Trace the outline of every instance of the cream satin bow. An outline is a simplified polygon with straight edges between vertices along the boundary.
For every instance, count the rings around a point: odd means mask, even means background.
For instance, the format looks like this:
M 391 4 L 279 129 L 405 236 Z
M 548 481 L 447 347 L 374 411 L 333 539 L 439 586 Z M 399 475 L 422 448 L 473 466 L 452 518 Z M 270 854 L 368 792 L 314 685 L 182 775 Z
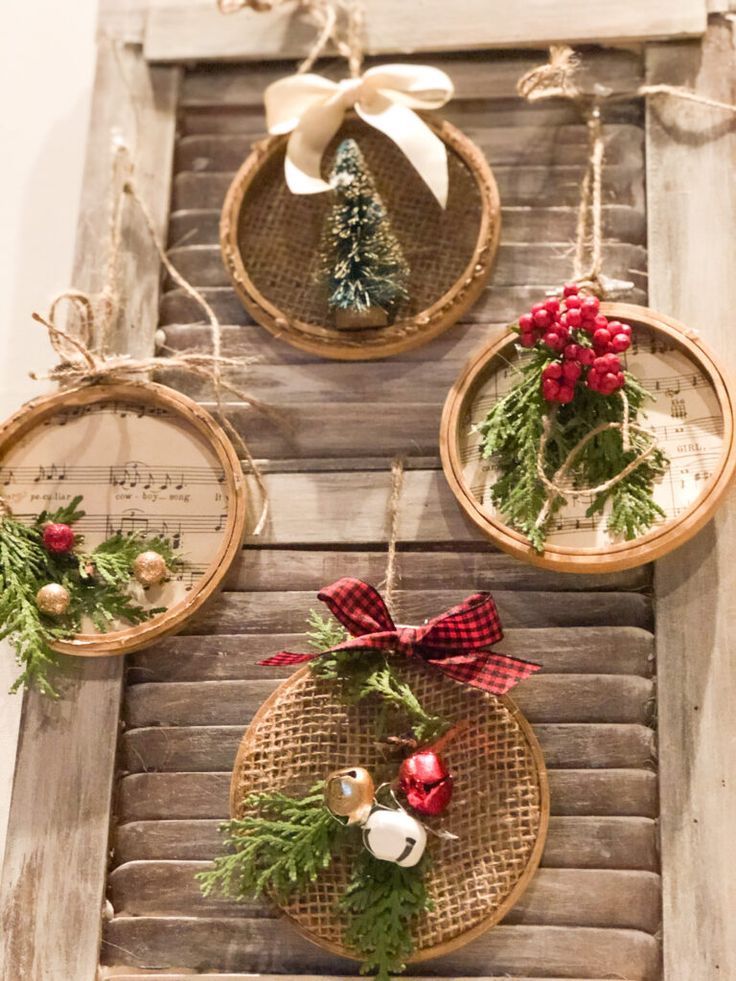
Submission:
M 274 82 L 266 89 L 264 97 L 268 130 L 272 134 L 290 133 L 285 160 L 285 177 L 289 189 L 296 194 L 320 193 L 331 188 L 321 177 L 321 162 L 324 151 L 339 128 L 347 110 L 353 108 L 359 117 L 395 142 L 428 186 L 442 207 L 446 207 L 448 190 L 447 150 L 444 143 L 413 110 L 439 108 L 448 102 L 454 92 L 452 82 L 446 73 L 434 67 L 394 64 L 371 68 L 358 78 L 334 82 L 316 74 L 297 74 Z

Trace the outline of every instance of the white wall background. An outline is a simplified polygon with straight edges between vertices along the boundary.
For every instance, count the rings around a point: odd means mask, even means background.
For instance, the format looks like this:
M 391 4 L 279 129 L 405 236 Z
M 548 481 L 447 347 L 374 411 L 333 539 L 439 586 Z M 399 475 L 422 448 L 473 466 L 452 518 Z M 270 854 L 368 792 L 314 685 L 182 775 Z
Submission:
M 0 419 L 9 415 L 24 401 L 44 391 L 43 384 L 28 379 L 29 370 L 45 370 L 53 361 L 44 331 L 29 318 L 32 310 L 46 311 L 51 296 L 69 286 L 85 145 L 90 92 L 94 67 L 94 42 L 97 0 L 3 0 L 4 28 L 0 36 L 0 279 Z M 16 674 L 12 653 L 6 644 L 0 644 L 0 861 L 4 853 L 5 835 L 22 698 L 5 694 Z

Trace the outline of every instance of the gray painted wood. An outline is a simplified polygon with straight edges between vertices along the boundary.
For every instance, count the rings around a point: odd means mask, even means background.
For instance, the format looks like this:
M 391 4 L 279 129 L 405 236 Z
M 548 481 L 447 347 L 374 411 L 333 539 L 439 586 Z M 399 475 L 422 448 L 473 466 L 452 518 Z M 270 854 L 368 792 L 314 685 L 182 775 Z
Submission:
M 0 976 L 10 979 L 88 981 L 96 975 L 108 848 L 111 797 L 123 668 L 122 658 L 69 658 L 64 665 L 58 703 L 33 693 L 25 695 L 0 894 Z M 117 131 L 135 149 L 139 187 L 150 206 L 159 230 L 164 231 L 169 191 L 169 166 L 173 148 L 179 70 L 172 68 L 149 68 L 133 48 L 115 50 L 105 41 L 99 49 L 72 285 L 93 292 L 102 288 L 106 256 L 112 134 Z M 111 348 L 141 356 L 152 352 L 158 294 L 158 268 L 145 241 L 139 219 L 131 216 L 125 225 L 121 278 L 126 294 L 125 315 L 110 341 Z M 137 327 L 128 330 L 129 318 Z
M 736 878 L 731 874 L 736 858 L 733 828 L 736 794 L 730 748 L 734 744 L 736 687 L 734 633 L 736 574 L 733 558 L 736 535 L 736 510 L 733 494 L 716 519 L 695 540 L 656 565 L 657 641 L 660 670 L 659 699 L 659 733 L 661 768 L 664 956 L 667 981 L 736 977 L 736 929 L 732 912 L 736 905 Z M 652 304 L 700 332 L 730 370 L 736 368 L 736 344 L 727 313 L 736 301 L 734 228 L 736 221 L 736 140 L 732 117 L 672 100 L 651 102 L 647 116 L 649 215 L 652 270 Z M 704 45 L 680 45 L 673 49 L 651 48 L 646 59 L 651 82 L 684 85 L 712 98 L 733 102 L 736 39 L 732 17 L 713 18 Z

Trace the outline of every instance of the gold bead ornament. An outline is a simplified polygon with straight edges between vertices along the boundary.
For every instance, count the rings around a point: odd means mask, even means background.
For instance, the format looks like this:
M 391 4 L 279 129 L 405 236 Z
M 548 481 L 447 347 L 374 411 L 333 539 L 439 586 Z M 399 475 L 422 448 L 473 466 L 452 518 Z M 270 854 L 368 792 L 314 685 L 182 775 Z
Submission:
M 327 777 L 325 791 L 325 802 L 328 809 L 335 816 L 348 818 L 348 824 L 361 823 L 366 820 L 374 803 L 375 787 L 370 773 L 362 767 L 351 767 L 331 774 Z
M 60 616 L 67 612 L 70 601 L 70 595 L 67 589 L 63 585 L 56 583 L 49 583 L 40 588 L 36 595 L 36 603 L 39 610 L 43 613 L 55 616 Z
M 140 553 L 133 562 L 132 567 L 133 574 L 136 580 L 143 586 L 150 586 L 157 585 L 163 581 L 166 577 L 168 572 L 164 558 L 158 553 L 152 550 Z

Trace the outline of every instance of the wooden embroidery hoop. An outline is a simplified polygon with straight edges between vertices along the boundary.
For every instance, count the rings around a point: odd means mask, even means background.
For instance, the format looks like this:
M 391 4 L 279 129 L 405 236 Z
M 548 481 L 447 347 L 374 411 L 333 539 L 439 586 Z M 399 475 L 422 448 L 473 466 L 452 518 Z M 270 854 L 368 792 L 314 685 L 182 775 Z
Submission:
M 370 360 L 387 357 L 423 344 L 453 325 L 476 300 L 488 281 L 498 247 L 501 223 L 499 194 L 493 174 L 482 152 L 472 141 L 450 123 L 423 117 L 428 126 L 445 142 L 451 159 L 457 160 L 471 175 L 480 204 L 477 234 L 462 271 L 447 290 L 424 309 L 384 327 L 367 330 L 339 330 L 326 323 L 329 315 L 326 306 L 319 323 L 301 319 L 303 315 L 281 309 L 254 280 L 244 259 L 240 239 L 241 216 L 249 194 L 266 179 L 283 185 L 283 159 L 287 136 L 272 137 L 256 145 L 237 173 L 226 195 L 221 217 L 220 238 L 223 259 L 239 298 L 253 318 L 277 337 L 304 351 L 336 360 Z M 401 155 L 389 139 L 349 114 L 332 146 L 347 134 L 358 132 L 361 146 L 382 141 L 389 153 Z M 316 224 L 315 209 L 324 212 L 328 206 L 325 195 L 292 195 L 294 208 L 303 209 Z M 293 263 L 300 260 L 280 243 L 273 253 L 281 257 L 269 273 L 273 277 L 294 276 Z M 419 193 L 431 198 L 407 161 L 400 163 L 413 171 L 410 180 L 420 182 Z M 290 234 L 285 224 L 276 237 L 283 239 Z M 296 275 L 308 279 L 309 273 L 298 268 Z M 311 247 L 312 254 L 319 247 L 316 234 Z M 258 254 L 270 245 L 265 240 L 262 247 L 254 249 Z M 451 193 L 448 210 L 453 206 L 451 173 Z M 432 242 L 431 247 L 436 250 L 442 243 Z M 475 206 L 472 210 L 474 218 L 478 210 Z
M 350 741 L 374 746 L 375 703 L 346 707 L 333 693 L 333 683 L 319 682 L 305 666 L 279 685 L 257 711 L 241 741 L 234 765 L 230 789 L 230 812 L 232 819 L 243 816 L 242 800 L 252 790 L 285 789 L 298 784 L 302 791 L 333 769 L 352 764 L 370 765 L 368 758 L 348 759 L 356 751 Z M 424 929 L 424 938 L 409 960 L 413 964 L 452 952 L 489 930 L 506 916 L 528 886 L 540 862 L 548 831 L 550 806 L 548 778 L 541 747 L 528 721 L 509 696 L 489 696 L 447 679 L 429 668 L 402 668 L 411 674 L 412 686 L 424 707 L 456 721 L 458 712 L 479 728 L 473 748 L 489 752 L 493 742 L 487 731 L 498 725 L 500 751 L 499 779 L 520 779 L 523 773 L 525 789 L 533 783 L 538 803 L 533 812 L 525 794 L 525 825 L 533 826 L 533 843 L 522 855 L 518 877 L 491 914 L 478 918 L 468 929 L 447 911 L 438 910 L 438 918 L 455 924 L 450 937 L 437 942 L 431 938 L 438 932 L 431 924 Z M 280 907 L 281 912 L 301 935 L 318 946 L 340 956 L 356 960 L 356 954 L 334 938 L 336 924 L 326 911 L 335 909 L 335 883 L 328 884 L 323 876 L 313 899 L 305 898 L 301 908 Z M 458 830 L 463 859 L 449 863 L 461 878 L 470 879 L 465 863 L 474 861 L 470 849 L 487 856 L 486 845 L 471 841 L 476 815 Z M 511 867 L 518 847 L 515 823 L 498 819 L 496 844 L 501 866 Z M 464 763 L 476 770 L 480 785 L 492 785 L 495 759 L 489 760 L 488 770 L 478 770 L 478 755 L 466 746 Z M 462 779 L 459 758 L 452 759 L 452 743 L 445 757 L 456 774 L 455 794 L 448 813 L 462 805 Z M 473 896 L 474 910 L 482 904 L 481 888 L 476 881 Z M 484 700 L 493 699 L 484 723 L 479 721 Z M 313 772 L 298 774 L 302 755 Z M 481 814 L 483 826 L 490 825 L 490 816 Z M 353 726 L 360 719 L 360 734 Z M 476 796 L 465 790 L 478 806 Z M 510 805 L 509 816 L 518 805 Z M 336 855 L 333 867 L 341 862 Z
M 219 586 L 242 545 L 246 521 L 246 487 L 239 459 L 223 430 L 203 408 L 187 397 L 165 386 L 150 382 L 126 382 L 79 386 L 33 400 L 22 407 L 0 427 L 0 466 L 9 451 L 25 436 L 61 410 L 108 402 L 133 402 L 167 410 L 205 441 L 223 469 L 229 505 L 219 545 L 203 576 L 197 580 L 187 598 L 147 621 L 107 633 L 91 634 L 77 634 L 74 638 L 57 642 L 53 646 L 59 653 L 81 656 L 119 655 L 138 650 L 179 629 L 186 623 Z
M 668 553 L 692 537 L 710 520 L 728 488 L 736 467 L 736 453 L 734 447 L 734 390 L 727 375 L 696 333 L 669 317 L 637 305 L 621 303 L 603 303 L 600 311 L 610 318 L 619 318 L 634 325 L 639 324 L 673 344 L 694 362 L 713 386 L 723 418 L 722 452 L 711 476 L 696 499 L 678 516 L 637 539 L 599 547 L 579 548 L 548 544 L 540 555 L 530 545 L 528 540 L 482 506 L 464 479 L 460 453 L 461 437 L 475 393 L 484 380 L 503 359 L 506 364 L 517 340 L 516 333 L 507 333 L 487 345 L 471 360 L 453 386 L 445 403 L 440 426 L 440 452 L 445 475 L 455 496 L 468 517 L 503 550 L 538 566 L 564 572 L 590 573 L 623 570 L 650 562 Z

